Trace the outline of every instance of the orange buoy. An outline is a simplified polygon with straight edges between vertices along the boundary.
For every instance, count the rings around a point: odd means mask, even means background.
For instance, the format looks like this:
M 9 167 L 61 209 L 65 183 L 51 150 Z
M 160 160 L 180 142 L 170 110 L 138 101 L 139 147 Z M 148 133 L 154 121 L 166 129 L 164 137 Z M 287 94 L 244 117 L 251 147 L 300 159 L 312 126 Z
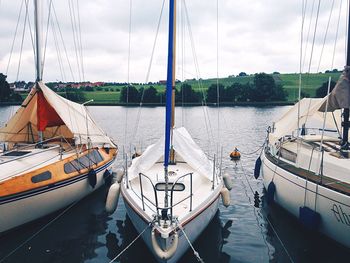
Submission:
M 235 147 L 234 151 L 230 153 L 230 156 L 231 160 L 235 161 L 239 161 L 241 157 L 241 155 L 238 149 Z

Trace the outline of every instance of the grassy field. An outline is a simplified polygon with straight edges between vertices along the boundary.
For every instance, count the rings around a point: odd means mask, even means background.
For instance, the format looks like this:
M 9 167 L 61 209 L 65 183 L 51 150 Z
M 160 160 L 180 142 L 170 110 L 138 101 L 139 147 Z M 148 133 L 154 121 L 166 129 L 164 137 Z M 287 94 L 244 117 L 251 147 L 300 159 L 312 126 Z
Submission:
M 317 73 L 315 74 L 302 74 L 302 92 L 311 97 L 315 96 L 316 89 L 318 88 L 331 77 L 332 81 L 337 81 L 341 73 Z M 115 104 L 119 102 L 121 86 L 104 86 L 101 91 L 85 91 L 84 94 L 86 100 L 94 99 L 94 102 L 90 104 Z M 288 102 L 294 102 L 298 99 L 299 79 L 299 74 L 276 74 L 272 76 L 278 84 L 281 84 L 288 94 Z M 236 82 L 243 84 L 250 82 L 253 82 L 254 75 L 248 75 L 250 76 L 223 78 L 219 79 L 219 83 L 225 86 L 229 86 Z M 215 79 L 206 79 L 201 81 L 193 80 L 187 80 L 186 83 L 190 84 L 195 91 L 200 91 L 199 82 L 205 91 L 211 84 L 216 84 L 217 80 Z M 164 92 L 165 89 L 165 85 L 157 85 L 153 85 L 159 92 Z M 147 88 L 152 85 L 137 85 L 138 89 L 143 88 Z M 178 91 L 180 88 L 181 83 L 177 83 Z M 24 99 L 27 94 L 21 94 Z

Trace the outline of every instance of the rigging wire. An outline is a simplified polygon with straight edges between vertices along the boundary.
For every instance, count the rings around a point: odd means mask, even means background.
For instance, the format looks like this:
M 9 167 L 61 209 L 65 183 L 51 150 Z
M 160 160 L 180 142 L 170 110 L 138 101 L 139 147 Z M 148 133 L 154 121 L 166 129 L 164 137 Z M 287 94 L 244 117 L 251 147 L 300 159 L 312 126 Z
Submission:
M 127 70 L 127 81 L 126 100 L 126 110 L 125 119 L 124 138 L 124 143 L 126 148 L 126 152 L 128 152 L 127 148 L 128 142 L 127 134 L 128 128 L 128 106 L 129 98 L 130 78 L 130 70 L 131 50 L 131 46 L 132 20 L 132 0 L 129 0 L 129 28 L 128 47 L 128 51 Z M 131 148 L 130 146 L 130 150 L 131 152 Z
M 335 54 L 337 44 L 339 29 L 341 14 L 342 9 L 342 5 L 343 1 L 340 1 L 340 5 L 339 10 L 337 24 L 336 35 L 335 37 L 334 44 L 333 55 L 334 53 Z M 331 64 L 331 69 L 333 69 L 334 63 L 334 61 L 335 55 L 334 55 L 333 56 Z
M 78 25 L 79 41 L 80 49 L 79 47 L 80 53 L 81 65 L 83 81 L 85 81 L 85 74 L 84 63 L 83 48 L 82 44 L 81 29 L 80 11 L 79 0 L 76 0 L 77 9 L 78 21 Z
M 51 21 L 51 28 L 53 36 L 55 48 L 56 48 L 57 57 L 60 71 L 62 81 L 64 82 L 66 81 L 66 77 L 64 69 L 63 64 L 61 53 L 58 42 L 57 38 L 57 34 L 54 27 L 54 23 L 52 19 Z
M 315 43 L 316 36 L 318 23 L 319 15 L 321 0 L 318 0 L 317 12 L 316 13 L 316 18 L 314 30 L 312 44 L 311 48 L 311 52 L 309 62 L 308 69 L 307 73 L 309 74 L 311 69 L 312 60 L 313 58 L 313 54 Z
M 318 21 L 320 8 L 321 0 L 319 0 L 318 3 L 316 15 L 315 25 L 314 30 L 313 39 L 311 49 L 310 59 L 309 62 L 307 74 L 309 75 L 310 73 L 312 61 L 313 56 L 313 52 L 314 48 L 316 35 L 317 31 Z M 311 107 L 311 100 L 310 98 L 309 103 L 306 118 L 304 122 L 304 126 L 306 124 L 308 119 L 310 107 Z M 307 79 L 308 81 L 308 78 Z
M 273 226 L 273 225 L 266 215 L 260 212 L 262 211 L 257 210 L 255 206 L 253 204 L 254 213 L 256 212 L 263 218 L 267 221 L 269 226 L 270 226 L 274 233 L 281 245 L 284 250 L 290 261 L 290 262 L 294 263 L 294 261 L 287 249 L 284 243 Z M 255 193 L 248 179 L 248 177 L 245 170 L 241 159 L 240 163 L 242 171 L 250 189 L 253 195 L 255 194 Z M 269 249 L 264 237 L 265 244 L 267 245 L 269 251 Z
M 217 98 L 217 139 L 218 143 L 217 148 L 217 156 L 219 157 L 219 150 L 221 145 L 220 134 L 220 96 L 219 77 L 219 0 L 217 0 L 216 5 L 216 32 L 217 30 L 216 39 L 216 78 Z M 222 155 L 220 158 L 221 159 L 222 159 Z
M 26 25 L 28 14 L 28 2 L 27 0 L 25 1 L 26 7 L 24 21 L 23 29 L 22 34 L 20 49 L 20 53 L 18 65 L 17 70 L 16 79 L 16 83 L 18 80 L 20 70 L 21 62 L 21 61 L 23 50 L 24 39 L 25 37 Z
M 311 28 L 313 17 L 314 10 L 315 0 L 313 0 L 310 14 L 310 20 L 308 28 L 307 37 L 306 36 L 305 46 L 304 50 L 305 50 L 304 56 L 303 58 L 302 69 L 304 69 L 305 62 L 308 48 L 309 39 Z M 306 1 L 305 8 L 305 13 L 306 11 L 307 3 Z
M 325 45 L 328 32 L 329 26 L 332 16 L 333 12 L 334 4 L 335 1 L 333 0 L 332 3 L 330 12 L 326 28 L 321 51 L 320 58 L 317 69 L 316 73 L 317 72 L 319 72 L 320 65 L 322 60 L 322 57 Z
M 148 83 L 149 81 L 150 74 L 153 63 L 153 60 L 156 46 L 158 38 L 159 32 L 160 27 L 164 9 L 165 4 L 165 0 L 163 0 L 157 27 L 155 37 L 153 44 L 151 55 L 150 59 L 146 76 L 145 83 Z M 134 142 L 135 139 L 138 131 L 141 115 L 142 105 L 144 97 L 144 93 L 145 89 L 144 88 L 141 95 L 140 106 L 138 110 L 135 124 L 132 137 L 131 142 Z
M 49 25 L 50 25 L 51 12 L 52 0 L 50 0 L 49 5 L 49 9 L 48 13 L 47 24 L 45 40 L 44 50 L 43 54 L 42 69 L 41 76 L 43 76 L 44 66 L 46 58 L 46 54 L 48 38 Z
M 301 99 L 302 79 L 302 68 L 303 48 L 303 43 L 304 25 L 306 12 L 307 0 L 303 0 L 302 7 L 302 14 L 301 29 L 301 33 L 300 37 L 301 37 L 300 49 L 299 72 L 299 81 L 298 98 L 298 102 L 297 115 L 298 113 L 297 120 L 297 128 L 298 128 L 297 132 L 297 136 L 299 137 L 300 125 L 300 103 Z M 297 158 L 296 163 L 298 166 L 298 159 L 300 147 L 300 144 L 298 140 L 297 145 Z
M 7 65 L 6 71 L 6 75 L 8 75 L 8 72 L 12 56 L 13 52 L 13 50 L 17 34 L 19 24 L 22 12 L 24 2 L 26 1 L 24 0 L 22 0 L 19 13 L 18 15 L 17 22 L 16 26 L 13 40 L 11 46 L 10 54 L 9 59 Z
M 75 51 L 75 55 L 77 64 L 78 74 L 79 80 L 81 81 L 80 63 L 79 62 L 78 49 L 76 31 L 75 13 L 74 10 L 74 2 L 73 4 L 72 0 L 69 0 L 68 2 L 70 18 L 71 22 L 71 26 L 72 30 L 73 40 Z
M 187 28 L 189 34 L 192 52 L 192 54 L 194 61 L 197 81 L 198 86 L 202 94 L 202 106 L 204 117 L 205 125 L 207 133 L 208 138 L 209 156 L 210 154 L 210 150 L 212 147 L 212 141 L 214 141 L 214 136 L 213 136 L 211 123 L 207 107 L 203 85 L 200 76 L 199 64 L 198 61 L 193 37 L 192 30 L 187 8 L 186 1 L 184 1 L 185 17 Z
M 8 254 L 2 258 L 1 257 L 0 262 L 4 262 L 5 260 L 11 256 L 26 244 L 41 233 L 44 230 L 49 226 L 56 221 L 66 213 L 74 206 L 81 200 L 79 200 L 73 203 L 65 209 L 52 220 L 47 223 L 36 232 L 23 242 Z
M 55 6 L 52 2 L 52 8 L 54 12 L 53 12 L 55 16 L 55 20 L 59 34 L 63 47 L 65 55 L 69 68 L 73 82 L 75 82 L 75 80 L 73 72 L 70 61 L 68 55 L 68 54 L 64 40 L 61 29 L 59 24 L 55 7 Z
M 34 34 L 32 30 L 32 28 L 30 20 L 30 16 L 29 15 L 27 16 L 28 22 L 28 26 L 31 40 L 33 52 L 33 57 L 35 62 L 36 52 L 35 47 Z M 28 2 L 27 4 L 29 3 L 28 0 L 25 1 Z

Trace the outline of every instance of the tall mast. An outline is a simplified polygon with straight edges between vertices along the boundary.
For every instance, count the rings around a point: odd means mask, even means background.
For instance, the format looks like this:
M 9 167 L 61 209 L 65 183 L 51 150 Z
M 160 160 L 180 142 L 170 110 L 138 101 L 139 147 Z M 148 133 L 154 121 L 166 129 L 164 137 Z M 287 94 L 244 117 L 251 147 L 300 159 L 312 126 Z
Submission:
M 349 145 L 348 144 L 349 129 L 350 125 L 349 120 L 349 108 L 344 108 L 343 116 L 343 120 L 342 124 L 343 128 L 343 136 L 342 147 L 341 145 L 342 150 L 347 150 Z M 347 54 L 346 67 L 349 67 L 350 65 L 350 44 L 349 46 L 350 40 L 350 16 L 349 14 L 348 21 L 348 33 L 347 50 Z
M 175 99 L 176 81 L 176 77 L 175 73 L 176 69 L 176 16 L 177 18 L 176 12 L 177 8 L 176 10 L 177 3 L 176 5 L 177 0 L 174 0 L 174 8 L 173 13 L 174 11 L 173 26 L 174 30 L 173 35 L 173 46 L 172 73 L 172 97 L 171 118 L 171 138 L 170 144 L 171 142 L 170 153 L 170 164 L 174 164 L 175 162 L 175 152 L 173 148 L 173 130 L 175 123 Z
M 40 26 L 41 16 L 41 12 L 39 2 L 41 0 L 34 0 L 34 9 L 35 29 L 35 43 L 36 53 L 35 51 L 36 57 L 36 87 L 39 91 L 40 88 L 38 84 L 38 82 L 42 81 L 42 74 L 41 53 L 41 30 Z M 43 131 L 39 130 L 38 131 L 38 138 L 41 143 L 44 139 L 43 135 Z
M 39 4 L 40 0 L 34 0 L 34 9 L 35 29 L 35 38 L 36 58 L 36 82 L 38 82 L 42 80 L 42 75 L 41 52 L 41 34 L 40 23 L 41 17 L 40 6 Z
M 167 73 L 166 96 L 166 113 L 165 136 L 165 142 L 164 163 L 165 181 L 166 185 L 165 190 L 165 207 L 169 206 L 168 205 L 168 193 L 167 195 L 168 187 L 168 171 L 170 148 L 170 142 L 172 123 L 172 98 L 174 79 L 174 55 L 175 47 L 174 43 L 175 37 L 175 29 L 174 31 L 175 23 L 175 0 L 169 0 L 169 24 L 168 47 L 168 58 Z

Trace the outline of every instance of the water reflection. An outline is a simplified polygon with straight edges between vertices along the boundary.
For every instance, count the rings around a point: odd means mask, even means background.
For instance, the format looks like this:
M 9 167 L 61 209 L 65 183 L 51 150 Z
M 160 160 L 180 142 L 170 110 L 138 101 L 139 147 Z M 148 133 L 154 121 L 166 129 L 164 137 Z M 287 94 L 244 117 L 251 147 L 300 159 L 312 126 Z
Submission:
M 295 262 L 343 262 L 350 258 L 349 249 L 342 248 L 327 239 L 304 231 L 295 219 L 278 207 L 267 207 L 263 194 L 263 184 L 261 178 L 254 179 L 253 170 L 257 156 L 242 154 L 240 163 L 236 165 L 229 159 L 229 154 L 235 146 L 243 152 L 250 153 L 259 148 L 266 135 L 266 127 L 289 107 L 260 108 L 248 107 L 225 107 L 220 109 L 221 121 L 221 139 L 224 154 L 223 165 L 235 182 L 230 194 L 232 205 L 227 209 L 220 204 L 220 211 L 193 245 L 205 262 L 290 262 L 287 251 Z M 103 188 L 80 202 L 27 243 L 16 251 L 12 256 L 7 258 L 5 262 L 108 262 L 120 253 L 138 235 L 126 215 L 123 199 L 121 197 L 116 212 L 109 216 L 104 210 L 107 188 Z M 155 141 L 163 132 L 163 108 L 144 108 L 137 135 L 133 131 L 133 121 L 137 118 L 138 108 L 128 108 L 129 122 L 127 136 L 134 136 L 145 146 Z M 122 151 L 125 133 L 125 107 L 88 107 L 91 113 L 98 123 L 107 133 L 115 138 Z M 54 214 L 27 225 L 0 238 L 0 260 L 20 245 L 58 215 L 60 211 Z M 201 118 L 203 111 L 202 107 L 189 107 L 184 109 L 186 119 L 181 120 L 182 114 L 177 114 L 177 123 L 185 125 L 202 148 L 209 153 L 210 149 L 205 129 L 199 129 L 204 123 Z M 154 258 L 140 238 L 121 257 L 119 262 L 155 262 Z M 11 112 L 11 107 L 0 107 L 0 124 L 6 121 Z M 190 249 L 181 260 L 181 262 L 198 262 Z M 208 108 L 209 116 L 217 118 L 217 108 Z M 121 162 L 122 154 L 119 154 L 117 162 Z M 214 127 L 213 135 L 217 132 Z M 283 241 L 283 247 L 279 239 Z
M 194 247 L 205 262 L 221 262 L 223 263 L 230 262 L 230 256 L 224 252 L 222 250 L 223 245 L 227 243 L 227 239 L 231 233 L 230 229 L 232 225 L 232 220 L 228 220 L 223 226 L 219 216 L 220 214 L 218 210 L 211 222 L 209 223 L 207 227 L 193 244 Z M 117 255 L 135 239 L 138 234 L 128 216 L 127 215 L 125 221 L 117 221 L 118 231 L 122 238 L 122 245 L 120 246 L 116 235 L 112 233 L 108 233 L 106 236 L 106 245 L 108 248 L 108 253 L 107 255 L 109 259 L 113 259 Z M 140 238 L 127 250 L 121 255 L 120 262 L 130 263 L 131 262 L 154 262 L 155 259 L 141 238 Z M 178 263 L 185 263 L 198 262 L 191 249 L 189 249 Z

